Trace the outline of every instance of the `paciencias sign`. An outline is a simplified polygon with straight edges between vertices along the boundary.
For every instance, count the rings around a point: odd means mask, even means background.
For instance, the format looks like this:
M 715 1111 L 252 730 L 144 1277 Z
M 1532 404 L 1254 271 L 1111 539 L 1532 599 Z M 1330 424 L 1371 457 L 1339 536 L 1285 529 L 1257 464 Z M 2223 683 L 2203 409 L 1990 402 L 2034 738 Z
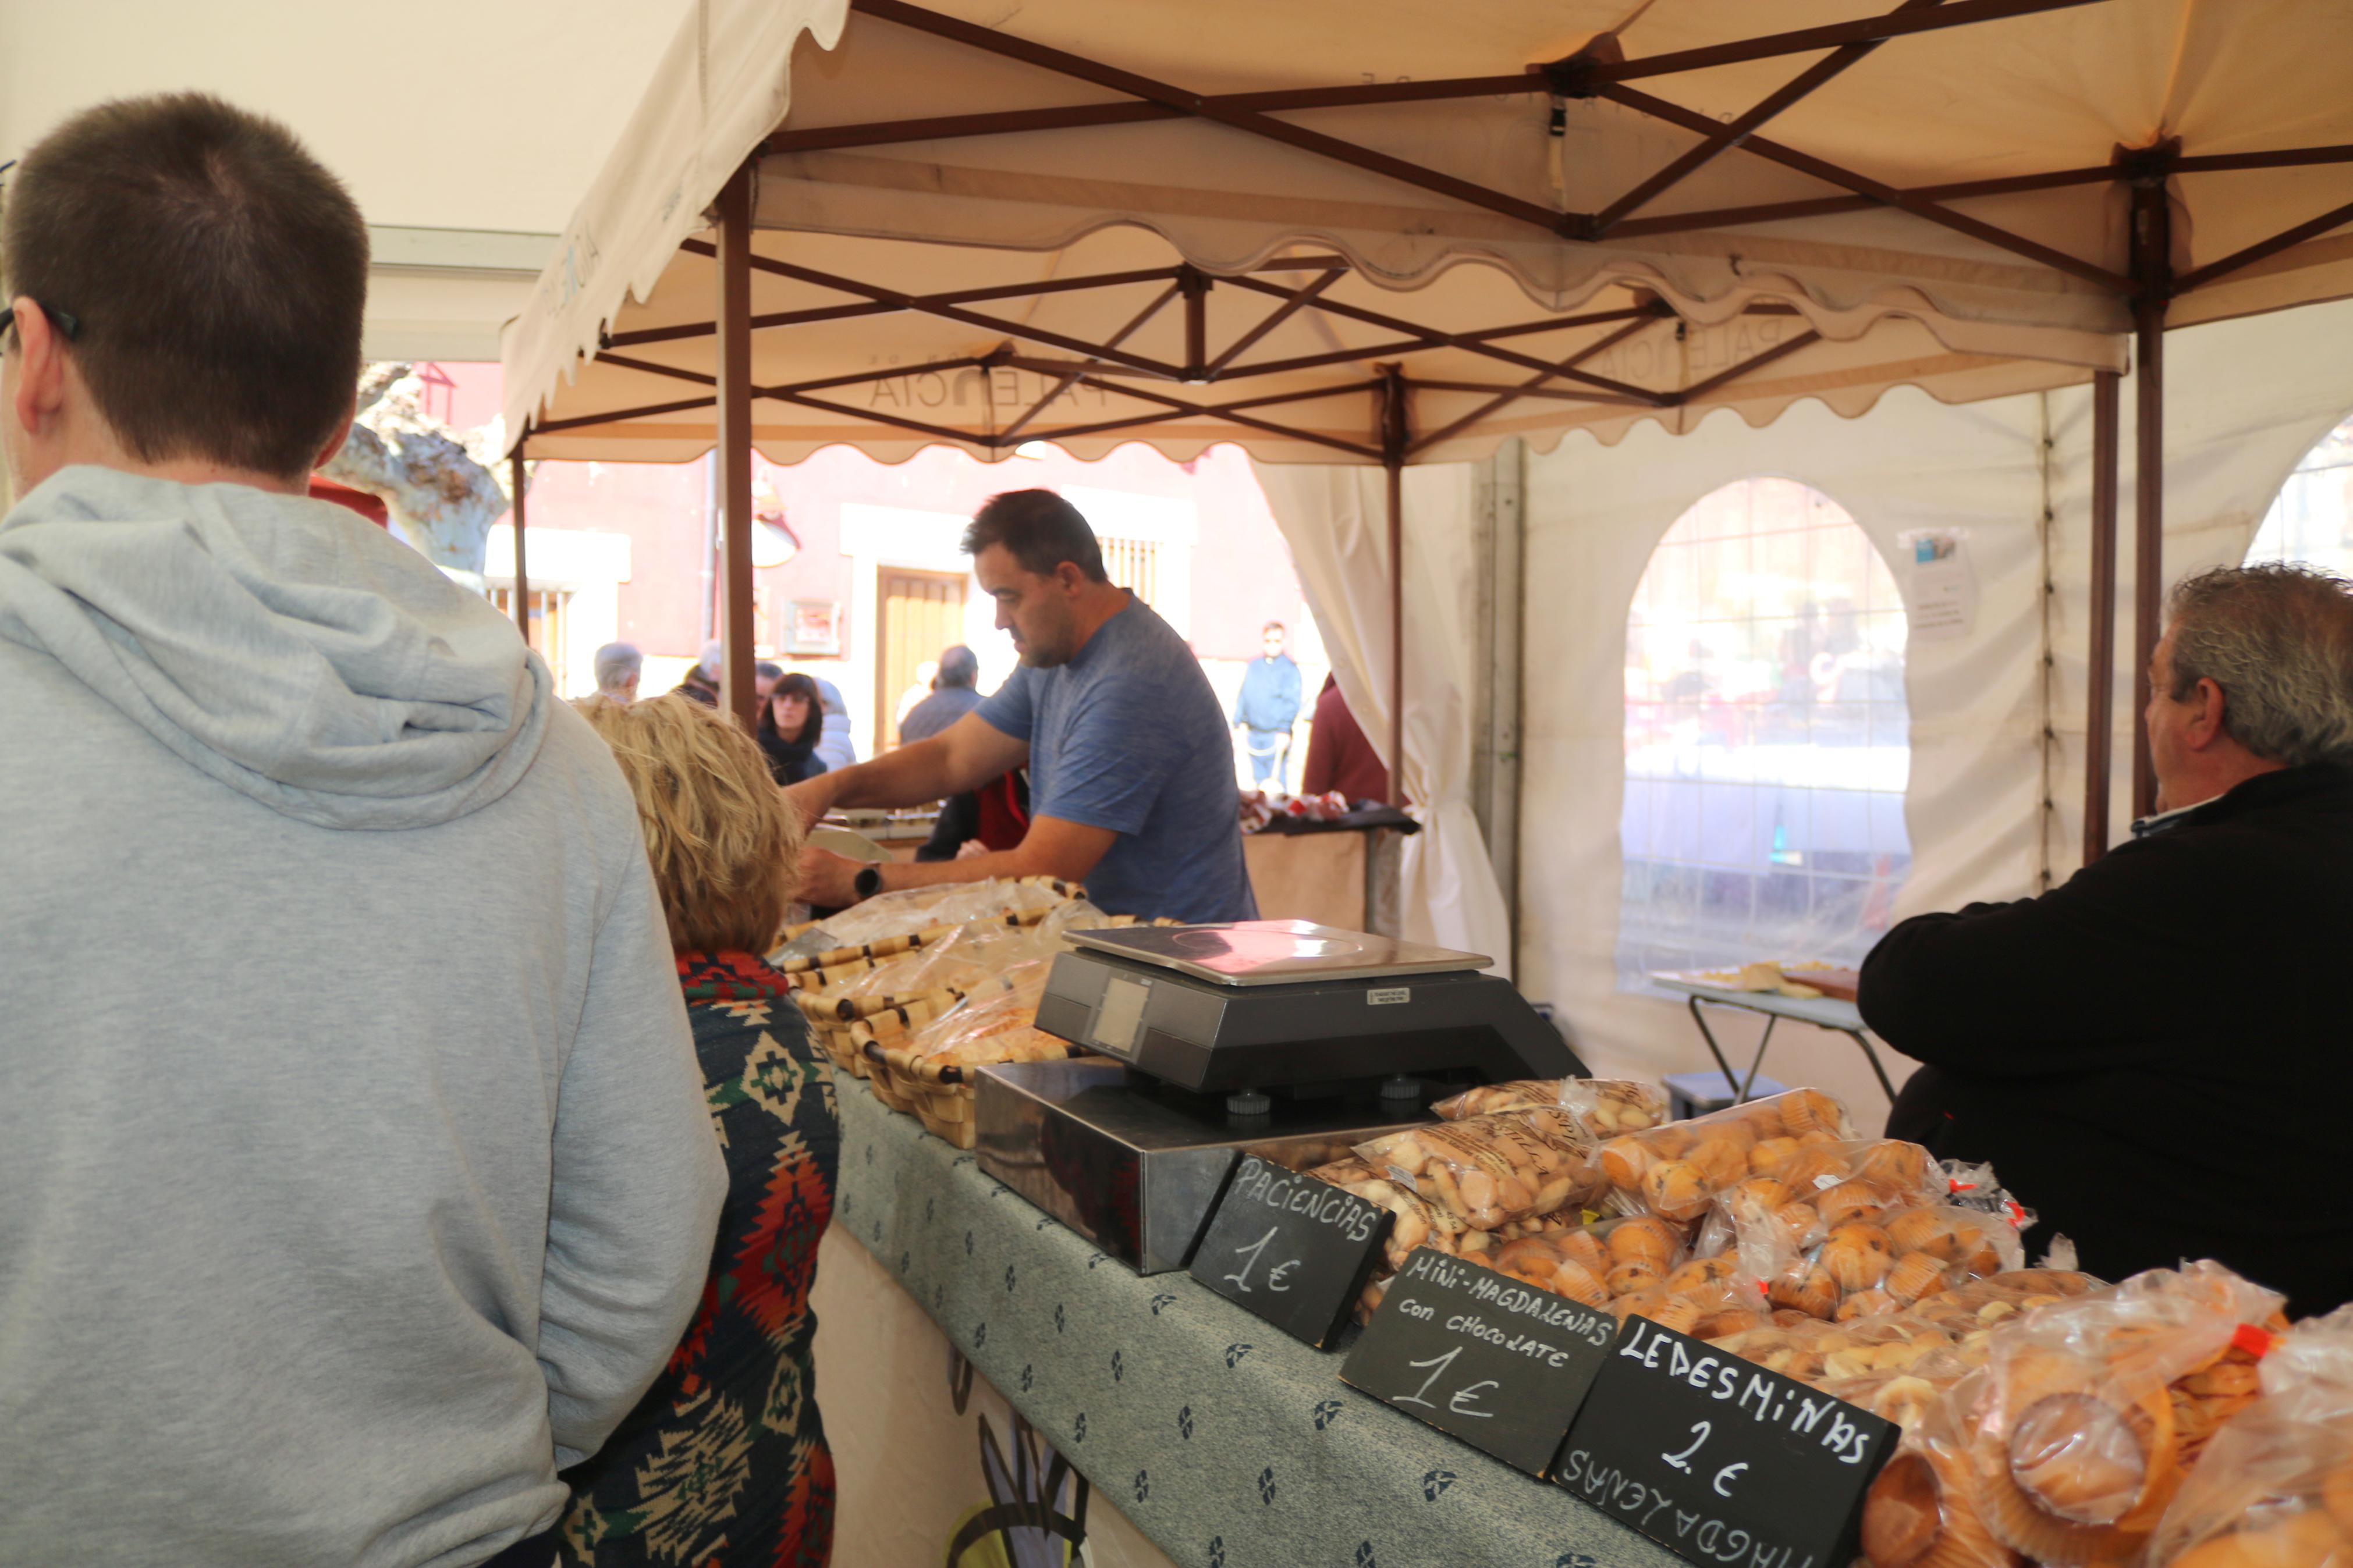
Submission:
M 1249 1154 L 1241 1157 L 1188 1268 L 1194 1279 L 1312 1346 L 1324 1349 L 1335 1340 L 1381 1252 L 1394 1217 L 1388 1211 L 1336 1187 Z

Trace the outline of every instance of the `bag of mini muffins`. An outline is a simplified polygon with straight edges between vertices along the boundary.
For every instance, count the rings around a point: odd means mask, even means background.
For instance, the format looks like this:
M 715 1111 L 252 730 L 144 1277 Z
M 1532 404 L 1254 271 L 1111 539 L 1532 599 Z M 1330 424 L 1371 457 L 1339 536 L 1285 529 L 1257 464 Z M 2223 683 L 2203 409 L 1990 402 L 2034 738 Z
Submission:
M 1843 1105 L 1818 1089 L 1799 1089 L 1682 1121 L 1619 1136 L 1603 1143 L 1597 1157 L 1601 1173 L 1628 1205 L 1681 1225 L 1694 1225 L 1723 1195 L 1787 1159 L 1801 1145 L 1836 1144 L 1854 1136 Z
M 1470 1089 L 1432 1104 L 1431 1112 L 1445 1121 L 1458 1121 L 1487 1114 L 1559 1107 L 1569 1110 L 1593 1138 L 1605 1139 L 1655 1127 L 1666 1121 L 1666 1100 L 1657 1087 L 1626 1079 L 1572 1079 L 1517 1080 Z
M 1976 1504 L 1995 1539 L 2037 1562 L 2063 1567 L 2137 1560 L 2178 1492 L 2184 1475 L 2224 1421 L 2252 1402 L 2259 1386 L 2253 1368 L 2284 1322 L 2281 1297 L 2209 1261 L 2174 1270 L 2152 1270 L 2114 1286 L 2026 1312 L 1998 1327 L 1989 1338 L 1984 1382 L 1959 1424 Z
M 1576 1209 L 1603 1195 L 1607 1187 L 1590 1160 L 1595 1142 L 1569 1110 L 1556 1105 L 1469 1117 L 1385 1135 L 1355 1147 L 1357 1158 L 1470 1229 L 1492 1232 L 1514 1224 Z
M 2343 1568 L 2353 1563 L 2353 1306 L 2297 1324 L 2281 1337 L 2253 1372 L 2261 1394 L 2220 1428 L 2170 1503 L 2149 1542 L 2149 1568 Z

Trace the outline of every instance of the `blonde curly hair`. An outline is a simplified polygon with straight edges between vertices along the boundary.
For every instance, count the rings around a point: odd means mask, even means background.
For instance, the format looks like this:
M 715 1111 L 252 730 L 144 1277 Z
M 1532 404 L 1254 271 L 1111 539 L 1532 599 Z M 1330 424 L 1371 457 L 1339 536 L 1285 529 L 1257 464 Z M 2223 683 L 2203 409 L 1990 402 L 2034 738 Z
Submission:
M 772 947 L 798 885 L 798 860 L 806 832 L 799 816 L 775 784 L 763 752 L 739 727 L 689 699 L 672 694 L 628 704 L 596 696 L 575 704 L 613 752 L 634 795 L 652 869 L 662 899 L 675 952 L 740 951 L 761 955 Z

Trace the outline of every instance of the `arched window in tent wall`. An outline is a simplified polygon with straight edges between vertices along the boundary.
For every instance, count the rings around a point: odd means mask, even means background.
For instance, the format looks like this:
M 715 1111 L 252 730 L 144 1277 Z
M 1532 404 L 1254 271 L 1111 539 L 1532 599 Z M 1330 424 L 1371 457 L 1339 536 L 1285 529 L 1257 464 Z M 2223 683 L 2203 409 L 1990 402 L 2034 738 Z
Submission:
M 1888 927 L 1894 898 L 1911 864 L 1903 809 L 1910 761 L 1904 665 L 1908 624 L 1892 573 L 1860 527 L 1830 498 L 1795 480 L 1760 477 L 1730 484 L 1699 500 L 1663 536 L 1641 580 L 1630 612 L 1626 658 L 1623 886 L 1617 952 L 1620 988 L 1641 989 L 1645 971 L 1719 967 L 1758 959 L 1857 961 Z
M 2353 417 L 2348 417 L 2310 450 L 2288 479 L 2266 515 L 2246 556 L 2247 563 L 2298 562 L 2353 576 Z

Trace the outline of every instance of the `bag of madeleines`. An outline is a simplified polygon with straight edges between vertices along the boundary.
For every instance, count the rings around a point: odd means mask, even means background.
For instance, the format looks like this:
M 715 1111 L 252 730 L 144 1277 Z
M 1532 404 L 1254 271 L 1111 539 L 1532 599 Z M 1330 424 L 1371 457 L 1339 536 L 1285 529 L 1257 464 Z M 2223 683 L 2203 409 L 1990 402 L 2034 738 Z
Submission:
M 2221 1426 L 2165 1512 L 2149 1543 L 2149 1568 L 2353 1568 L 2353 1306 L 2292 1327 L 2258 1366 L 2259 1397 Z
M 2139 1556 L 2178 1491 L 2184 1473 L 2225 1419 L 2252 1402 L 2257 1388 L 2255 1361 L 2269 1349 L 2283 1298 L 2210 1261 L 2151 1272 L 2023 1315 L 1999 1326 L 1989 1338 L 1983 1391 L 1964 1420 L 1965 1449 L 1983 1520 L 1999 1541 L 2041 1563 L 2065 1565 L 2130 1562 Z

